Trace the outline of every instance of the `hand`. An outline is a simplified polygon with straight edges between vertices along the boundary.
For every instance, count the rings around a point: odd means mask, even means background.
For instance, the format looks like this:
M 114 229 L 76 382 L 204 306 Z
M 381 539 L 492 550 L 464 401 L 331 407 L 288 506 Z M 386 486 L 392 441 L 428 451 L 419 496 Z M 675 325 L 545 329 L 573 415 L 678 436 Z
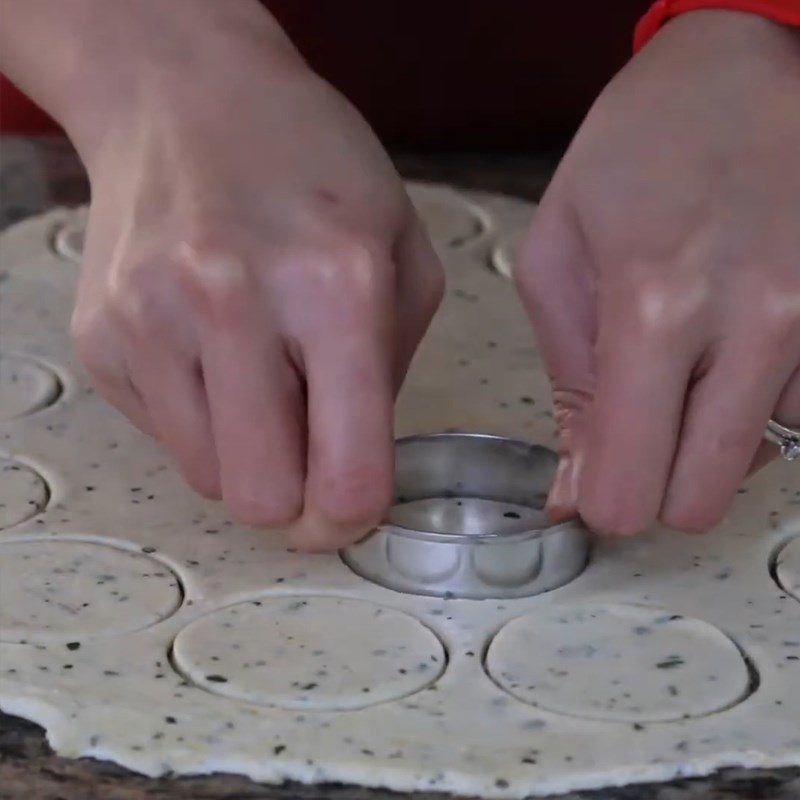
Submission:
M 246 524 L 285 527 L 292 543 L 309 550 L 330 549 L 357 539 L 381 520 L 391 501 L 393 478 L 393 400 L 414 351 L 441 299 L 442 271 L 394 168 L 366 124 L 342 97 L 312 73 L 286 45 L 277 50 L 240 43 L 221 58 L 205 51 L 202 64 L 147 71 L 137 84 L 131 106 L 107 118 L 104 132 L 80 135 L 91 181 L 93 197 L 73 326 L 77 351 L 101 393 L 143 430 L 164 444 L 193 488 L 209 498 L 223 497 L 235 518 Z
M 629 63 L 600 96 L 568 151 L 539 207 L 515 276 L 542 347 L 552 380 L 563 458 L 547 505 L 554 519 L 579 514 L 599 532 L 635 533 L 657 520 L 684 531 L 706 531 L 723 517 L 744 477 L 778 450 L 760 442 L 769 416 L 796 428 L 800 419 L 800 34 L 756 16 L 722 11 L 696 11 L 674 19 Z

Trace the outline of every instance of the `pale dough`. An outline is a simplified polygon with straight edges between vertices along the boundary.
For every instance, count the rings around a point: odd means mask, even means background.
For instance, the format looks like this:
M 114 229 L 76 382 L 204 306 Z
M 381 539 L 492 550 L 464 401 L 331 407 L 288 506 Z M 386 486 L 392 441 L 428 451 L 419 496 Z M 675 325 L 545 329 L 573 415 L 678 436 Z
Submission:
M 777 462 L 749 481 L 724 523 L 706 537 L 687 537 L 659 529 L 639 538 L 597 540 L 585 572 L 551 594 L 508 601 L 462 601 L 402 595 L 360 579 L 336 555 L 314 556 L 290 551 L 279 532 L 245 530 L 232 523 L 222 505 L 201 500 L 186 487 L 153 441 L 139 434 L 95 395 L 73 360 L 67 332 L 77 271 L 52 249 L 52 231 L 85 218 L 62 209 L 3 232 L 3 348 L 53 367 L 68 389 L 46 409 L 0 422 L 1 452 L 33 471 L 1 476 L 0 492 L 18 523 L 0 531 L 2 624 L 15 641 L 0 641 L 0 708 L 44 725 L 58 754 L 104 758 L 149 775 L 237 772 L 262 781 L 338 782 L 496 798 L 515 798 L 704 774 L 724 766 L 800 766 L 800 605 L 796 588 L 800 502 L 797 465 Z M 411 187 L 447 271 L 448 291 L 397 401 L 398 436 L 456 428 L 510 436 L 553 445 L 554 432 L 547 376 L 513 286 L 492 268 L 491 255 L 501 235 L 526 227 L 534 206 L 517 200 L 432 186 Z M 487 674 L 500 657 L 522 674 L 534 663 L 562 670 L 559 648 L 574 662 L 550 691 L 503 688 Z M 641 669 L 624 673 L 628 692 L 639 710 L 624 719 L 603 719 L 613 695 L 611 644 Z M 570 617 L 555 649 L 544 634 L 525 644 L 524 631 L 579 608 L 618 609 L 594 626 Z M 652 635 L 630 634 L 630 614 L 680 616 Z M 327 667 L 302 657 L 303 636 L 326 642 Z M 308 624 L 295 625 L 275 610 L 308 599 Z M 604 669 L 588 669 L 590 648 L 596 648 Z M 409 521 L 426 512 L 422 506 L 397 511 Z M 261 660 L 297 669 L 244 668 Z M 541 567 L 535 558 L 518 566 L 522 575 Z M 432 572 L 451 569 L 445 562 L 431 562 Z M 670 658 L 688 650 L 685 666 Z
M 57 398 L 60 390 L 60 384 L 56 376 L 50 369 L 30 358 L 22 357 L 13 353 L 0 353 L 0 420 L 8 420 L 38 411 L 50 404 Z
M 34 539 L 0 543 L 0 642 L 39 642 L 66 641 L 79 643 L 88 638 L 123 634 L 153 625 L 173 613 L 180 603 L 181 593 L 177 578 L 170 569 L 147 555 L 92 542 L 65 540 Z
M 345 598 L 293 596 L 240 603 L 205 616 L 181 631 L 174 644 L 175 663 L 193 682 L 211 692 L 264 705 L 290 709 L 326 711 L 358 709 L 411 695 L 435 681 L 444 669 L 446 654 L 437 637 L 412 617 L 381 606 Z
M 751 681 L 745 661 L 731 640 L 709 624 L 660 609 L 633 606 L 587 607 L 570 608 L 566 606 L 519 618 L 502 629 L 490 646 L 487 657 L 488 673 L 501 687 L 520 700 L 559 713 L 590 719 L 638 722 L 662 722 L 715 713 L 732 705 L 747 695 Z
M 800 536 L 788 542 L 779 552 L 776 564 L 776 574 L 781 586 L 800 602 Z
M 36 515 L 46 506 L 48 498 L 48 488 L 43 478 L 31 467 L 11 459 L 0 457 L 0 530 L 12 527 Z
M 408 187 L 409 194 L 416 211 L 428 230 L 429 236 L 436 247 L 441 249 L 460 248 L 481 236 L 487 224 L 479 208 L 469 203 L 455 192 L 449 193 L 441 188 L 424 184 L 415 184 Z

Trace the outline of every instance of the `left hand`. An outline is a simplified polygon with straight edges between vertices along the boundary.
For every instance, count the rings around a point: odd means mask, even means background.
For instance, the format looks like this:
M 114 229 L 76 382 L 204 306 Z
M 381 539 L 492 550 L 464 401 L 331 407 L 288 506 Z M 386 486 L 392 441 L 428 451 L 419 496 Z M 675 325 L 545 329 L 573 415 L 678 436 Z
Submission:
M 556 520 L 579 513 L 595 531 L 634 534 L 657 520 L 686 531 L 706 531 L 723 518 L 745 476 L 778 452 L 761 438 L 770 416 L 793 428 L 800 427 L 800 32 L 752 15 L 717 10 L 689 12 L 668 23 L 605 89 L 588 115 L 541 202 L 515 275 L 551 374 L 563 457 L 549 500 L 549 511 Z

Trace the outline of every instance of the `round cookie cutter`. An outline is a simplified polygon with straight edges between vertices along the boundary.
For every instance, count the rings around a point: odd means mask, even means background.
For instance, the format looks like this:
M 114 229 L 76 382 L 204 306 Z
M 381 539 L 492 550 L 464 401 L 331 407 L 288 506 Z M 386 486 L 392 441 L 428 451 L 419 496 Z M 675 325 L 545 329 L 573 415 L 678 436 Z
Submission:
M 578 519 L 552 525 L 543 510 L 558 461 L 556 453 L 545 447 L 503 437 L 480 434 L 446 433 L 400 439 L 395 446 L 395 503 L 387 521 L 365 539 L 342 550 L 343 561 L 360 576 L 388 588 L 411 594 L 475 599 L 510 598 L 535 595 L 562 586 L 579 575 L 587 563 L 590 548 L 588 531 Z

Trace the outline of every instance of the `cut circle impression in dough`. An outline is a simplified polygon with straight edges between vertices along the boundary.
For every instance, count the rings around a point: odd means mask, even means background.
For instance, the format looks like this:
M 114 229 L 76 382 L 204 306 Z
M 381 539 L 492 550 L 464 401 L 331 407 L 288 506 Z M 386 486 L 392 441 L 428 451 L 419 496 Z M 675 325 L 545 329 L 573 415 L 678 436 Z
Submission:
M 433 683 L 445 669 L 446 655 L 443 645 L 432 631 L 407 614 L 365 601 L 325 596 L 288 596 L 243 602 L 213 612 L 189 624 L 175 639 L 172 658 L 179 670 L 195 684 L 208 691 L 234 699 L 292 710 L 330 711 L 359 709 L 410 695 Z
M 46 482 L 34 469 L 14 460 L 0 457 L 0 530 L 7 529 L 19 524 L 41 512 L 47 506 L 49 491 Z
M 750 671 L 738 647 L 722 631 L 700 620 L 636 605 L 552 608 L 514 619 L 496 635 L 487 652 L 486 667 L 489 676 L 504 690 L 521 701 L 557 713 L 588 719 L 639 722 L 664 722 L 716 713 L 740 702 L 750 692 Z
M 81 641 L 86 639 L 128 633 L 148 627 L 170 616 L 180 605 L 182 594 L 178 579 L 166 565 L 147 555 L 96 542 L 71 539 L 28 539 L 0 543 L 0 642 L 35 643 L 59 641 Z
M 446 188 L 429 186 L 422 184 L 408 184 L 407 189 L 411 200 L 420 218 L 425 225 L 429 236 L 435 247 L 458 248 L 479 237 L 484 229 L 484 222 L 477 211 L 470 206 L 467 201 L 455 192 Z
M 60 382 L 53 372 L 33 359 L 13 353 L 0 353 L 0 421 L 6 421 L 33 413 L 52 404 L 57 398 L 60 392 Z
M 800 602 L 800 536 L 789 541 L 779 552 L 776 562 L 776 573 L 779 584 L 782 588 Z

